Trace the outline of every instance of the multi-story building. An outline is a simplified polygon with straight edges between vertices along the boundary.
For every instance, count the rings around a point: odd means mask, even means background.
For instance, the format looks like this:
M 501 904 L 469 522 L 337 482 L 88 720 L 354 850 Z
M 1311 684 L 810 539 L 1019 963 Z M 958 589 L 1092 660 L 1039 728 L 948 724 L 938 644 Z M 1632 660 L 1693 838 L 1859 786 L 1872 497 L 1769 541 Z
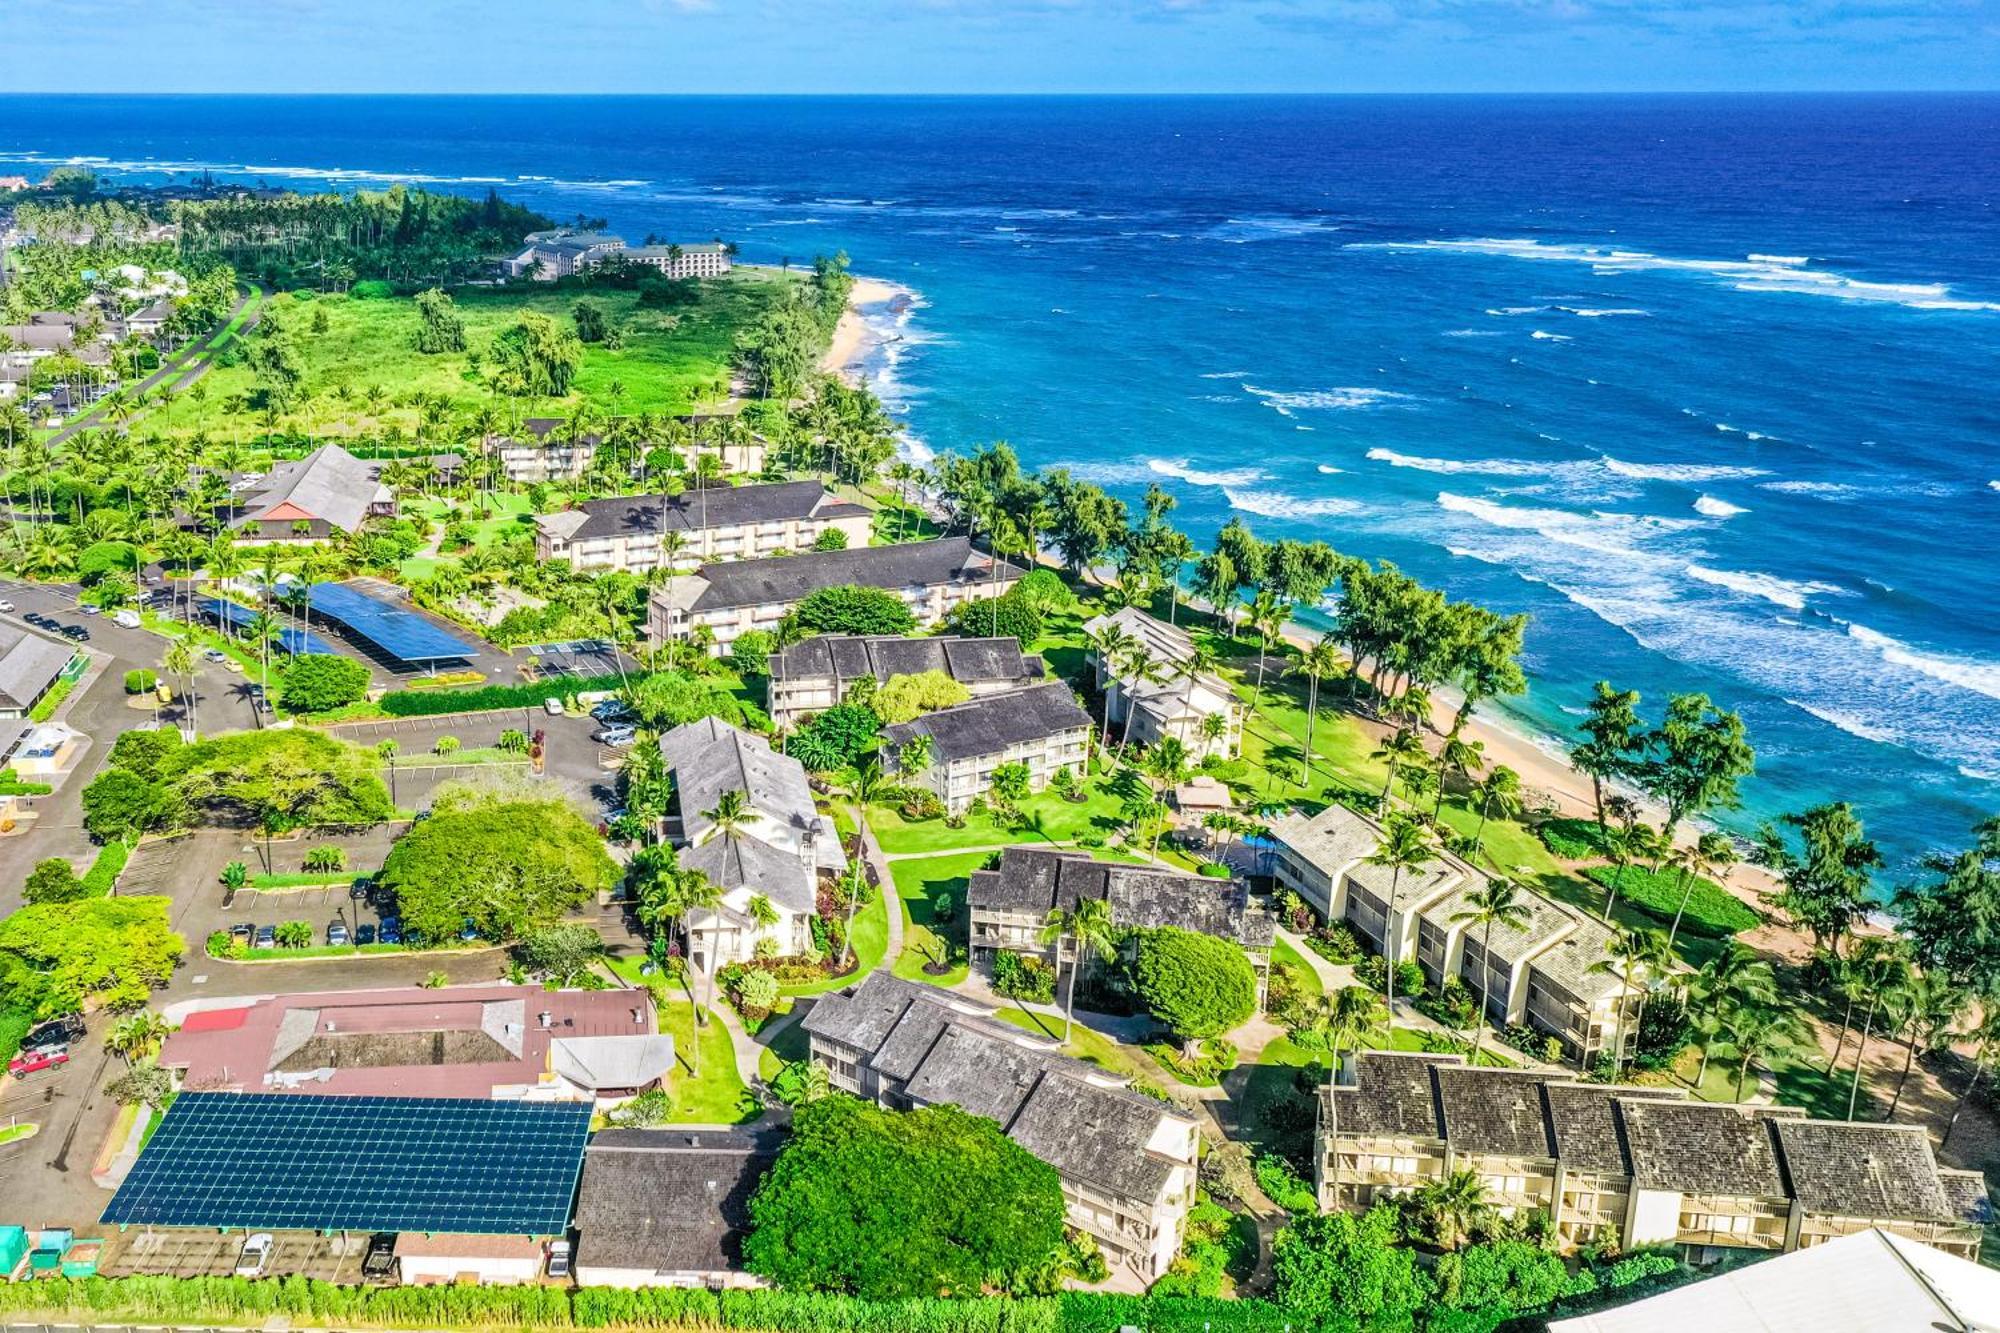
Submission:
M 577 571 L 651 573 L 670 561 L 677 569 L 691 569 L 711 561 L 755 559 L 810 550 L 827 531 L 838 531 L 847 547 L 865 546 L 870 534 L 873 511 L 833 495 L 817 479 L 741 486 L 724 485 L 670 495 L 615 497 L 586 501 L 572 508 L 535 516 L 537 560 L 567 560 Z M 675 534 L 676 550 L 667 556 L 668 533 Z
M 1291 815 L 1272 824 L 1274 878 L 1327 919 L 1347 922 L 1370 950 L 1403 961 L 1415 959 L 1434 986 L 1456 977 L 1476 1000 L 1484 1000 L 1495 1024 L 1531 1026 L 1558 1039 L 1569 1056 L 1585 1063 L 1611 1048 L 1636 1009 L 1640 992 L 1612 970 L 1598 968 L 1610 958 L 1616 935 L 1594 917 L 1524 888 L 1521 898 L 1529 913 L 1523 922 L 1474 927 L 1458 919 L 1487 881 L 1482 873 L 1459 858 L 1443 853 L 1427 866 L 1397 874 L 1367 861 L 1382 841 L 1382 829 L 1374 820 L 1336 804 L 1311 817 Z
M 557 229 L 533 233 L 524 238 L 523 249 L 512 257 L 501 261 L 503 271 L 510 277 L 547 281 L 573 276 L 601 263 L 609 256 L 625 251 L 626 245 L 622 237 L 600 232 Z
M 767 741 L 720 720 L 707 717 L 662 734 L 659 744 L 673 793 L 661 835 L 678 850 L 682 867 L 702 872 L 723 894 L 719 909 L 688 914 L 689 960 L 700 970 L 752 960 L 759 939 L 772 939 L 781 955 L 801 954 L 808 943 L 821 875 L 836 875 L 847 866 L 845 854 L 830 819 L 817 812 L 802 764 L 773 750 Z M 713 815 L 726 792 L 742 793 L 746 816 L 731 830 L 719 828 Z M 757 922 L 752 900 L 766 901 L 777 919 L 767 926 Z
M 1539 1073 L 1467 1067 L 1459 1057 L 1364 1051 L 1345 1062 L 1338 1079 L 1321 1092 L 1314 1175 L 1322 1208 L 1358 1211 L 1462 1169 L 1476 1173 L 1490 1201 L 1503 1212 L 1545 1211 L 1566 1247 L 1617 1236 L 1624 1245 L 1675 1244 L 1700 1261 L 1730 1250 L 1792 1251 L 1873 1227 L 1973 1258 L 1992 1212 L 1979 1174 L 1939 1168 L 1922 1126 L 1810 1120 L 1798 1108 L 1704 1103 L 1682 1099 L 1674 1090 L 1585 1084 Z
M 1182 742 L 1197 760 L 1212 754 L 1223 757 L 1235 754 L 1240 746 L 1245 707 L 1224 679 L 1212 672 L 1192 669 L 1196 647 L 1187 632 L 1129 606 L 1087 622 L 1084 629 L 1095 632 L 1114 626 L 1148 654 L 1159 676 L 1141 678 L 1125 660 L 1106 661 L 1095 650 L 1089 654 L 1097 688 L 1103 694 L 1106 721 L 1122 735 L 1129 716 L 1129 740 L 1147 747 L 1170 735 Z M 1206 718 L 1221 718 L 1222 728 L 1212 736 L 1203 728 Z
M 787 728 L 846 699 L 857 683 L 866 679 L 880 686 L 894 677 L 939 672 L 966 688 L 975 698 L 1044 681 L 1046 673 L 1042 658 L 1022 653 L 1017 638 L 862 636 L 829 634 L 806 639 L 775 654 L 770 659 L 766 708 L 777 728 Z
M 831 587 L 858 586 L 877 588 L 896 594 L 908 604 L 920 625 L 934 625 L 962 602 L 1005 592 L 1024 572 L 1008 562 L 996 560 L 974 548 L 965 536 L 922 542 L 707 564 L 692 574 L 676 577 L 652 594 L 647 631 L 655 643 L 684 636 L 700 625 L 709 627 L 718 654 L 749 629 L 775 630 L 785 613 L 812 592 Z
M 732 255 L 729 247 L 721 241 L 700 243 L 647 245 L 626 249 L 622 255 L 628 262 L 653 269 L 671 280 L 720 277 L 728 274 L 732 265 Z
M 856 987 L 821 998 L 804 1020 L 812 1058 L 827 1066 L 834 1086 L 898 1111 L 949 1103 L 997 1122 L 1013 1141 L 1057 1169 L 1071 1225 L 1093 1236 L 1108 1263 L 1148 1283 L 1164 1275 L 1179 1248 L 1196 1185 L 1199 1138 L 1197 1121 L 1169 1105 L 1138 1094 L 1098 1067 L 1073 1059 L 957 995 L 877 971 Z
M 936 793 L 947 809 L 957 813 L 991 789 L 994 770 L 1007 762 L 1026 765 L 1030 790 L 1041 791 L 1062 768 L 1082 776 L 1093 724 L 1065 682 L 1053 681 L 981 697 L 882 729 L 882 749 L 891 770 L 905 772 L 901 749 L 918 736 L 931 741 L 929 761 L 920 771 L 906 774 L 909 780 Z
M 1239 880 L 1186 874 L 1151 866 L 1099 861 L 1084 853 L 1013 846 L 1006 851 L 998 868 L 973 872 L 966 892 L 971 962 L 989 968 L 996 953 L 1004 950 L 1039 957 L 1061 973 L 1076 963 L 1075 944 L 1067 939 L 1044 943 L 1040 935 L 1052 911 L 1072 911 L 1082 899 L 1107 901 L 1115 927 L 1136 930 L 1171 926 L 1231 941 L 1244 949 L 1258 975 L 1260 1001 L 1277 923 L 1269 912 L 1251 904 L 1246 884 Z
M 394 493 L 379 480 L 382 462 L 358 459 L 339 445 L 328 444 L 299 459 L 275 462 L 266 474 L 236 483 L 232 497 L 219 514 L 244 542 L 312 542 L 358 531 L 370 517 L 392 517 L 398 511 Z
M 604 435 L 597 432 L 573 433 L 568 422 L 557 418 L 527 418 L 520 423 L 519 433 L 488 435 L 483 442 L 485 452 L 498 459 L 502 473 L 510 482 L 529 483 L 577 479 L 591 469 L 605 445 Z M 738 431 L 737 438 L 725 443 L 718 439 L 691 443 L 683 453 L 684 462 L 703 452 L 714 453 L 724 475 L 753 476 L 763 472 L 768 442 L 763 437 Z M 640 458 L 652 445 L 643 441 L 630 446 L 634 460 Z M 631 475 L 639 475 L 635 461 Z

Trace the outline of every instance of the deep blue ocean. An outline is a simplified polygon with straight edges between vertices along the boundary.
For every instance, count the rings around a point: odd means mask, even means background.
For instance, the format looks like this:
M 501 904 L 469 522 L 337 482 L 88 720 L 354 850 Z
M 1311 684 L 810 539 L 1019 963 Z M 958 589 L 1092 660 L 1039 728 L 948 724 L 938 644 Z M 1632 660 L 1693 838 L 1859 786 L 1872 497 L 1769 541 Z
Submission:
M 1151 481 L 1170 486 L 1198 539 L 1237 513 L 1264 535 L 1318 536 L 1499 608 L 1530 611 L 1533 690 L 1513 718 L 1546 734 L 1566 730 L 1595 678 L 1642 690 L 1653 708 L 1671 691 L 1702 690 L 1745 714 L 1760 763 L 1734 827 L 1830 797 L 1854 801 L 1900 874 L 1927 848 L 1957 844 L 2000 796 L 2000 96 L 1039 99 L 155 98 L 0 97 L 0 173 L 77 159 L 149 180 L 201 170 L 295 186 L 377 186 L 393 178 L 476 192 L 492 185 L 553 215 L 600 214 L 625 233 L 738 240 L 745 259 L 799 261 L 830 249 L 920 294 L 869 371 L 925 449 L 1008 440 L 1031 465 L 1067 465 L 1134 498 Z

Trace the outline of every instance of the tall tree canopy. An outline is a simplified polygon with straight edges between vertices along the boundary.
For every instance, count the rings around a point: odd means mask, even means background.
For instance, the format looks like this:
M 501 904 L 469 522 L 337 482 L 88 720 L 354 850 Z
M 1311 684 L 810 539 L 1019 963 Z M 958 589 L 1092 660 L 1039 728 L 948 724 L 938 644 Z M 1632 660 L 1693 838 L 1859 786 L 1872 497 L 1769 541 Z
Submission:
M 27 906 L 0 920 L 0 993 L 11 1006 L 29 1009 L 40 1019 L 80 1010 L 87 999 L 95 998 L 112 1011 L 136 1008 L 145 1003 L 152 988 L 166 984 L 183 951 L 184 940 L 170 928 L 170 899 L 160 895 L 92 899 Z
M 379 881 L 396 896 L 407 929 L 432 942 L 455 938 L 467 920 L 487 939 L 515 939 L 537 927 L 548 925 L 616 882 L 618 872 L 594 829 L 562 798 L 534 801 L 501 797 L 438 813 L 414 827 L 391 849 Z

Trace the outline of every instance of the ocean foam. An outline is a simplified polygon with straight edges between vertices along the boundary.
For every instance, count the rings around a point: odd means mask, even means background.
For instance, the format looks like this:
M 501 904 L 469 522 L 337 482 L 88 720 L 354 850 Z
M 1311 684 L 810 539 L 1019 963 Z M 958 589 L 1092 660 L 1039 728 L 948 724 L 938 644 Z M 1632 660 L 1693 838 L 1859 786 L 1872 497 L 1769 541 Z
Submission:
M 1326 464 L 1320 464 L 1316 466 L 1316 471 L 1323 475 L 1332 475 L 1341 474 L 1344 470 L 1334 466 Z
M 1749 512 L 1746 508 L 1729 503 L 1703 493 L 1693 503 L 1693 508 L 1698 512 L 1712 518 L 1725 519 Z
M 1486 338 L 1502 336 L 1501 332 L 1497 330 L 1462 328 L 1444 331 L 1443 336 L 1453 338 Z
M 1807 599 L 1814 595 L 1844 595 L 1844 590 L 1835 585 L 1815 581 L 1789 580 L 1762 572 L 1742 572 L 1716 569 L 1689 563 L 1683 572 L 1699 581 L 1746 595 L 1760 598 L 1795 611 L 1804 611 Z
M 1581 308 L 1559 307 L 1567 313 L 1583 318 L 1628 317 L 1650 317 L 1651 312 L 1644 309 L 1631 307 L 1611 308 Z
M 1859 494 L 1858 488 L 1847 484 L 1831 482 L 1799 480 L 1795 481 L 1777 481 L 1760 483 L 1760 489 L 1789 494 L 1804 495 L 1836 500 L 1850 498 Z
M 1565 465 L 1521 460 L 1491 459 L 1456 460 L 1406 455 L 1383 447 L 1374 447 L 1366 451 L 1365 458 L 1398 467 L 1446 475 L 1466 474 L 1508 476 L 1553 476 Z
M 1655 271 L 1684 272 L 1712 278 L 1740 291 L 1824 296 L 1859 302 L 1893 304 L 1915 309 L 1962 311 L 2000 311 L 2000 303 L 1961 298 L 1945 283 L 1895 283 L 1859 279 L 1828 270 L 1810 269 L 1808 257 L 1752 254 L 1741 260 L 1668 257 L 1641 250 L 1622 250 L 1577 243 L 1552 243 L 1530 238 L 1469 238 L 1407 242 L 1351 243 L 1348 248 L 1467 254 L 1588 265 L 1594 273 L 1606 276 Z M 1494 313 L 1525 313 L 1515 307 Z
M 1244 391 L 1262 400 L 1282 415 L 1290 415 L 1297 410 L 1354 410 L 1412 401 L 1409 395 L 1386 390 L 1363 387 L 1339 387 L 1330 389 L 1289 392 L 1265 389 L 1245 382 L 1242 386 Z
M 1363 507 L 1354 501 L 1333 497 L 1302 498 L 1279 492 L 1224 487 L 1225 495 L 1234 508 L 1265 517 L 1281 519 L 1304 519 L 1359 513 Z
M 1572 340 L 1570 336 L 1537 329 L 1532 332 L 1530 336 L 1536 340 L 1563 342 L 1567 342 Z
M 1764 469 L 1742 466 L 1687 464 L 1648 464 L 1632 463 L 1605 456 L 1602 461 L 1605 468 L 1617 475 L 1635 479 L 1691 483 L 1730 479 L 1746 479 L 1769 475 Z
M 1872 723 L 1840 710 L 1788 698 L 1786 702 L 1848 734 L 1864 740 L 1882 744 L 1899 744 L 1902 738 L 1899 732 L 1887 726 Z
M 1877 652 L 1884 661 L 1913 670 L 1939 681 L 2000 700 L 2000 664 L 1920 652 L 1900 641 L 1859 624 L 1849 623 L 1844 627 L 1849 637 Z
M 1146 467 L 1157 474 L 1178 479 L 1193 485 L 1217 487 L 1241 486 L 1266 478 L 1268 474 L 1262 470 L 1254 467 L 1210 471 L 1193 468 L 1186 460 L 1146 459 Z
M 1222 379 L 1241 380 L 1248 378 L 1253 372 L 1245 370 L 1232 370 L 1230 371 L 1203 373 L 1200 378 L 1220 380 Z

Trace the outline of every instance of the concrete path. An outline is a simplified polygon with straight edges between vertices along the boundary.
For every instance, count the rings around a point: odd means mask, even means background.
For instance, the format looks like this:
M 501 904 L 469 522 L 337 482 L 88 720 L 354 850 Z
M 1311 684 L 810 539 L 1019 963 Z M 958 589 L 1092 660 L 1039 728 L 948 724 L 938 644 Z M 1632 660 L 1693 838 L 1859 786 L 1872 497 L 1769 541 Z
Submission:
M 888 862 L 892 858 L 886 857 L 864 816 L 860 825 L 860 839 L 862 855 L 876 881 L 878 890 L 884 896 L 887 913 L 887 948 L 883 964 L 892 966 L 902 952 L 904 937 L 903 909 Z
M 253 288 L 240 297 L 215 333 L 193 339 L 174 356 L 163 359 L 160 366 L 130 389 L 130 397 L 123 388 L 118 395 L 121 401 L 131 402 L 169 380 L 179 380 L 171 392 L 183 391 L 204 375 L 213 363 L 209 345 L 220 332 L 229 328 L 259 294 L 259 289 Z M 81 414 L 73 417 L 49 437 L 47 444 L 58 445 L 79 431 L 108 423 L 104 419 L 104 399 Z M 261 305 L 243 321 L 234 336 L 240 337 L 256 327 L 262 312 Z M 142 409 L 118 425 L 128 426 L 144 413 Z

